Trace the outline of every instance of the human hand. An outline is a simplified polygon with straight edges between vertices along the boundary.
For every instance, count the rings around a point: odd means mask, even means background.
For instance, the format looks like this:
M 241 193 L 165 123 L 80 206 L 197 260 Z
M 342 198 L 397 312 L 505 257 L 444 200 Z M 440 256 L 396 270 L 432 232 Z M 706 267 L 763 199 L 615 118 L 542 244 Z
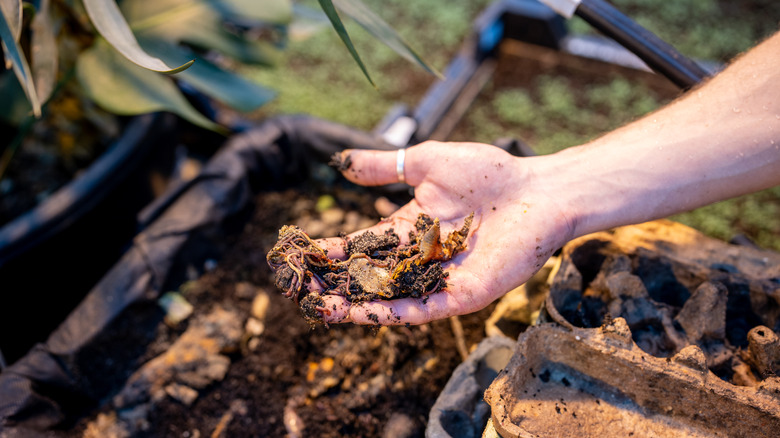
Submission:
M 466 242 L 467 249 L 442 266 L 448 274 L 446 289 L 421 298 L 409 298 L 386 301 L 351 303 L 341 296 L 324 295 L 325 308 L 334 310 L 323 316 L 325 322 L 354 322 L 360 324 L 419 324 L 456 315 L 470 313 L 481 309 L 503 294 L 527 280 L 541 267 L 550 255 L 572 236 L 573 231 L 564 211 L 548 193 L 545 179 L 534 172 L 533 163 L 541 158 L 517 158 L 494 146 L 476 143 L 449 143 L 428 142 L 406 149 L 405 181 L 415 188 L 415 198 L 390 216 L 367 230 L 380 234 L 391 227 L 405 241 L 420 212 L 440 218 L 443 235 L 461 226 L 468 215 L 474 212 L 474 220 Z M 343 173 L 350 181 L 363 185 L 381 185 L 399 182 L 396 172 L 396 152 L 359 150 L 342 151 L 342 158 L 350 157 L 351 165 Z M 317 241 L 328 253 L 329 257 L 344 258 L 343 239 L 331 238 Z

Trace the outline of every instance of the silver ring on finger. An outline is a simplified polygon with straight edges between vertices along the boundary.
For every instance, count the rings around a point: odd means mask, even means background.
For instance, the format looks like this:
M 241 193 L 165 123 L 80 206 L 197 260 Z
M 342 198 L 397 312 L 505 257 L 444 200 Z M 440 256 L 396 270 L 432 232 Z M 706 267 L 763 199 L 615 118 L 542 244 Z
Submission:
M 405 160 L 405 148 L 399 148 L 397 152 L 396 161 L 396 172 L 398 180 L 401 184 L 406 182 L 404 170 Z

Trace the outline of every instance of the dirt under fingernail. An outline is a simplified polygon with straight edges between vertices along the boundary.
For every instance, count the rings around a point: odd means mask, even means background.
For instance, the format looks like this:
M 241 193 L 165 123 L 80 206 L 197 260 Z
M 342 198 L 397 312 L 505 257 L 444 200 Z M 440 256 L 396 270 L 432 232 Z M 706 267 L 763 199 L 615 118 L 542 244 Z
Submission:
M 351 154 L 342 152 L 335 152 L 330 158 L 328 165 L 332 167 L 341 172 L 348 170 L 352 166 L 352 161 Z

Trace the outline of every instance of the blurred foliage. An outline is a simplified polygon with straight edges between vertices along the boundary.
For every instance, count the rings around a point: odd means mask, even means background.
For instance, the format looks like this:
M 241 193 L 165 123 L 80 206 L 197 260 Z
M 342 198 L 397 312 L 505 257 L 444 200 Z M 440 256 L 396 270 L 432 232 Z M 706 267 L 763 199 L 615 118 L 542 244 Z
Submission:
M 706 206 L 687 213 L 676 215 L 672 219 L 696 228 L 711 236 L 726 240 L 730 240 L 738 235 L 742 235 L 762 247 L 780 251 L 780 186 L 771 189 Z
M 243 112 L 255 110 L 271 99 L 274 93 L 231 72 L 230 65 L 270 65 L 288 36 L 288 28 L 295 19 L 292 0 L 124 0 L 117 5 L 116 0 L 85 0 L 81 3 L 62 0 L 50 6 L 50 0 L 0 0 L 0 38 L 7 67 L 12 67 L 35 117 L 41 117 L 41 104 L 49 98 L 57 80 L 60 43 L 68 56 L 63 65 L 65 72 L 75 64 L 76 75 L 86 96 L 114 114 L 131 115 L 163 110 L 174 112 L 193 123 L 206 128 L 218 130 L 218 126 L 193 108 L 173 81 L 182 80 L 199 92 L 230 107 Z M 342 23 L 337 7 L 343 14 L 352 18 L 378 41 L 430 73 L 438 74 L 386 23 L 359 0 L 320 0 L 319 4 L 338 35 L 370 83 L 371 78 Z M 15 93 L 11 90 L 0 90 L 7 100 Z M 162 76 L 157 73 L 179 73 L 174 76 Z M 19 126 L 21 120 L 11 121 Z
M 257 117 L 280 113 L 293 113 L 302 112 L 367 130 L 373 128 L 397 101 L 414 107 L 425 89 L 437 78 L 418 66 L 401 62 L 391 49 L 372 38 L 357 24 L 350 20 L 343 22 L 377 87 L 359 79 L 362 74 L 350 61 L 349 53 L 342 48 L 334 49 L 339 43 L 339 36 L 329 29 L 312 39 L 301 41 L 291 38 L 283 56 L 285 75 L 277 74 L 274 70 L 249 68 L 244 71 L 250 77 L 265 85 L 278 91 L 278 97 L 258 113 Z M 397 0 L 363 0 L 365 4 L 375 11 L 407 41 L 412 41 L 420 54 L 434 69 L 443 70 L 470 29 L 473 20 L 490 1 L 455 0 L 446 2 L 412 2 Z M 317 1 L 306 0 L 299 3 L 300 7 L 317 8 Z
M 194 123 L 214 130 L 217 126 L 195 110 L 175 85 L 173 76 L 160 76 L 157 72 L 176 73 L 192 65 L 198 54 L 216 50 L 238 62 L 267 64 L 275 42 L 255 37 L 249 30 L 267 29 L 288 24 L 292 17 L 290 0 L 265 0 L 260 4 L 247 0 L 129 0 L 121 2 L 122 10 L 114 0 L 54 1 L 2 0 L 3 11 L 15 8 L 23 12 L 3 13 L 1 24 L 13 24 L 14 34 L 1 33 L 7 66 L 12 67 L 36 118 L 40 117 L 42 106 L 75 67 L 82 89 L 90 99 L 113 113 L 125 115 L 164 110 L 175 112 Z M 187 70 L 181 76 L 196 89 L 230 106 L 240 109 L 255 109 L 270 99 L 273 93 L 243 79 L 228 70 L 201 57 L 198 68 Z M 7 106 L 14 92 L 6 87 L 0 91 Z M 23 120 L 9 120 L 4 112 L 8 124 L 20 126 Z
M 341 15 L 348 17 L 370 35 L 375 44 L 384 44 L 388 59 L 406 58 L 428 75 L 437 74 L 392 27 L 359 0 L 321 0 L 319 6 L 306 8 L 289 0 L 0 0 L 0 57 L 8 71 L 0 71 L 0 222 L 1 225 L 49 196 L 102 153 L 121 133 L 121 116 L 169 110 L 199 127 L 227 133 L 226 129 L 210 118 L 211 108 L 193 105 L 208 97 L 220 108 L 245 113 L 255 111 L 273 98 L 276 93 L 239 73 L 240 67 L 270 68 L 290 41 L 301 43 L 332 24 L 348 47 L 352 44 L 341 23 Z M 366 84 L 354 62 L 362 62 L 357 50 L 346 51 L 341 41 L 329 41 L 330 46 L 320 46 L 326 59 L 333 53 L 339 54 L 340 69 L 350 72 L 351 80 Z M 288 66 L 270 70 L 273 75 L 285 76 Z M 229 114 L 222 121 L 235 119 Z
M 603 133 L 616 128 L 659 107 L 664 99 L 642 83 L 633 83 L 626 78 L 618 77 L 606 83 L 574 84 L 569 77 L 541 74 L 533 79 L 528 88 L 509 88 L 498 90 L 487 105 L 474 108 L 481 113 L 479 123 L 472 123 L 477 141 L 490 141 L 496 138 L 497 130 L 492 125 L 499 124 L 505 127 L 502 136 L 515 135 L 529 142 L 538 154 L 547 154 L 568 147 L 583 143 Z

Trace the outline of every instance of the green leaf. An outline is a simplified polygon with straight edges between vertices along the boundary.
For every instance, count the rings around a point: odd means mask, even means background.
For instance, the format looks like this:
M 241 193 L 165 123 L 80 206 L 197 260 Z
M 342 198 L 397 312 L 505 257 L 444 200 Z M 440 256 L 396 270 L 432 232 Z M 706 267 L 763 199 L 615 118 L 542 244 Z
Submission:
M 22 124 L 24 120 L 30 116 L 31 106 L 23 89 L 16 78 L 12 75 L 8 74 L 0 74 L 0 96 L 3 96 L 0 100 L 0 119 L 11 126 L 18 126 Z
M 31 23 L 31 44 L 32 70 L 33 78 L 38 95 L 42 102 L 46 102 L 51 95 L 56 82 L 58 67 L 58 50 L 54 27 L 50 12 L 50 0 L 41 0 L 40 7 Z
M 116 51 L 104 39 L 98 39 L 94 45 L 79 56 L 76 66 L 77 77 L 86 95 L 106 110 L 121 115 L 134 115 L 159 111 L 169 111 L 177 114 L 196 125 L 223 133 L 224 129 L 204 116 L 192 107 L 178 89 L 171 78 L 140 67 L 131 62 Z
M 121 7 L 125 17 L 133 30 L 140 31 L 154 27 L 167 26 L 181 22 L 187 22 L 196 16 L 206 16 L 218 21 L 230 20 L 262 22 L 266 23 L 287 24 L 292 20 L 292 4 L 290 0 L 227 0 L 135 0 L 130 2 L 123 2 Z
M 154 71 L 166 73 L 176 73 L 189 67 L 193 61 L 184 64 L 173 68 L 158 58 L 153 57 L 146 53 L 139 45 L 128 24 L 114 0 L 83 0 L 84 5 L 91 20 L 100 34 L 117 50 L 129 60 L 140 66 Z
M 255 110 L 265 104 L 273 98 L 275 93 L 228 71 L 224 70 L 208 61 L 199 57 L 188 49 L 164 41 L 139 38 L 141 45 L 149 52 L 168 62 L 177 63 L 183 60 L 195 58 L 197 62 L 190 68 L 180 73 L 177 77 L 210 97 L 242 112 L 249 112 Z
M 207 50 L 213 50 L 244 63 L 266 65 L 271 65 L 276 56 L 276 50 L 270 42 L 250 40 L 227 30 L 224 22 L 232 20 L 244 23 L 248 21 L 262 22 L 287 23 L 292 16 L 290 0 L 265 0 L 260 7 L 254 0 L 136 0 L 122 3 L 122 10 L 133 30 L 138 36 L 154 36 L 174 42 L 181 42 Z
M 418 65 L 430 73 L 442 78 L 442 74 L 423 60 L 400 35 L 383 20 L 359 0 L 333 0 L 336 6 L 347 15 L 354 20 L 377 39 L 411 62 Z
M 188 21 L 175 21 L 166 26 L 152 28 L 139 32 L 139 37 L 165 39 L 172 42 L 182 42 L 206 50 L 213 50 L 219 53 L 247 64 L 272 65 L 276 52 L 269 43 L 258 41 L 249 41 L 225 30 L 224 26 L 213 17 L 205 16 L 194 16 Z
M 18 42 L 21 35 L 22 25 L 22 0 L 0 0 L 0 9 L 6 18 L 10 29 L 15 41 Z
M 7 60 L 9 60 L 15 74 L 23 88 L 33 108 L 33 113 L 36 117 L 40 117 L 41 113 L 41 104 L 36 92 L 29 66 L 19 44 L 15 39 L 4 10 L 0 10 L 0 40 L 2 42 L 5 55 Z
M 375 85 L 354 46 L 331 0 L 318 0 L 321 7 L 327 16 L 337 33 L 368 80 L 374 87 Z
M 14 41 L 18 42 L 21 36 L 22 16 L 21 0 L 0 0 L 0 10 L 7 19 L 7 23 L 13 36 Z M 9 58 L 5 60 L 6 69 L 12 68 L 11 60 Z M 1 44 L 5 50 L 5 41 Z

